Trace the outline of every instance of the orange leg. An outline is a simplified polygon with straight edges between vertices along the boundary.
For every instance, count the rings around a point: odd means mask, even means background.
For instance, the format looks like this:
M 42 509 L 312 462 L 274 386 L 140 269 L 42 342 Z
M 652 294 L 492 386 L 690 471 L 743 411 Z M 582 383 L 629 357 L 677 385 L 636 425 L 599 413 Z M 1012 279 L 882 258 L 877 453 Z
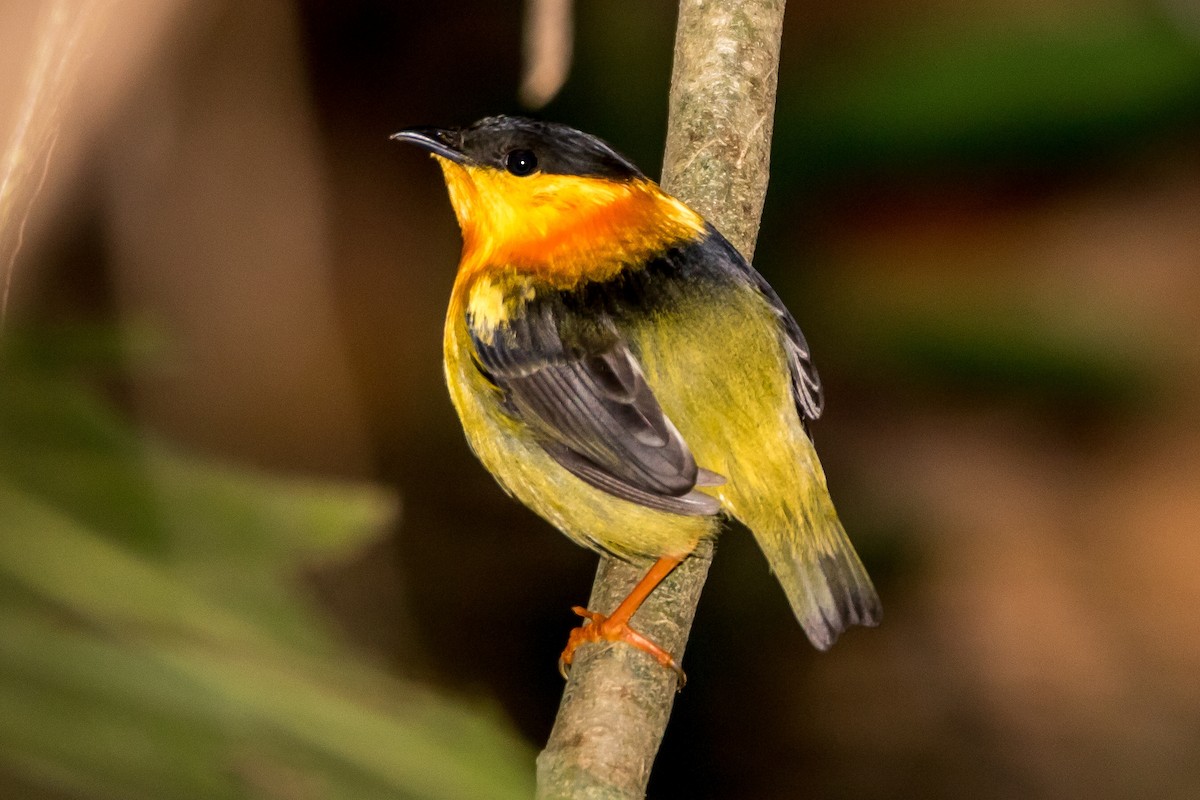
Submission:
M 559 662 L 560 671 L 565 678 L 574 658 L 575 651 L 581 644 L 605 641 L 620 641 L 625 642 L 645 652 L 654 658 L 662 665 L 675 671 L 679 677 L 681 688 L 686 678 L 682 670 L 672 655 L 629 626 L 630 619 L 650 594 L 683 559 L 663 557 L 656 561 L 629 594 L 609 616 L 577 606 L 571 610 L 588 621 L 572 630 Z

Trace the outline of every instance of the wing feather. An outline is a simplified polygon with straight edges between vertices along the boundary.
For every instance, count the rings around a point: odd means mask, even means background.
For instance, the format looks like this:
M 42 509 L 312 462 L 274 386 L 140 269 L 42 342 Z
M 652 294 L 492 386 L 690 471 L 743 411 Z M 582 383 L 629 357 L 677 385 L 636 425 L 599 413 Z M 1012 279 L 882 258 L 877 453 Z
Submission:
M 590 321 L 587 336 L 564 324 L 570 313 L 562 304 L 551 299 L 530 301 L 522 314 L 483 337 L 470 325 L 478 364 L 505 394 L 506 405 L 533 429 L 546 452 L 577 477 L 609 493 L 652 508 L 688 515 L 713 515 L 721 509 L 716 499 L 695 490 L 699 478 L 705 486 L 720 485 L 721 477 L 699 469 L 684 439 L 658 403 L 637 361 L 611 321 L 601 313 Z
M 819 418 L 824 408 L 824 398 L 821 383 L 811 356 L 810 348 L 798 324 L 779 296 L 762 275 L 758 273 L 720 233 L 710 228 L 710 240 L 719 244 L 724 266 L 734 274 L 747 281 L 763 296 L 777 317 L 784 336 L 783 344 L 787 355 L 794 399 L 801 418 L 806 424 Z

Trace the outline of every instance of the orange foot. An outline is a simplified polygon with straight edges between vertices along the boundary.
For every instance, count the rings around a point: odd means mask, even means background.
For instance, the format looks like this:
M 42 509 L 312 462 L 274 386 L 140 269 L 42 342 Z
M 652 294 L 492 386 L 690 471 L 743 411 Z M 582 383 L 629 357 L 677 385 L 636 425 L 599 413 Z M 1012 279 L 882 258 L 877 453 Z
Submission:
M 588 621 L 570 632 L 568 642 L 559 660 L 559 672 L 566 679 L 577 648 L 586 643 L 595 643 L 603 641 L 628 643 L 648 654 L 662 665 L 674 671 L 679 679 L 679 690 L 686 682 L 686 675 L 671 654 L 629 626 L 627 622 L 610 618 L 604 614 L 590 611 L 580 606 L 576 606 L 571 610 Z

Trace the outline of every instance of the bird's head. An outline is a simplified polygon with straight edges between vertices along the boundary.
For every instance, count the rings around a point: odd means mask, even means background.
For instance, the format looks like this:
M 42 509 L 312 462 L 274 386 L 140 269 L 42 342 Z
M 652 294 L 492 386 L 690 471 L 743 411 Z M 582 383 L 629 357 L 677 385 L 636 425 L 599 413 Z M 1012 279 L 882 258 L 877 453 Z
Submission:
M 561 274 L 599 269 L 599 263 L 629 264 L 701 235 L 705 226 L 700 216 L 664 192 L 627 159 L 600 139 L 562 124 L 496 115 L 462 128 L 410 127 L 391 138 L 414 144 L 430 152 L 440 164 L 464 238 L 464 266 L 502 264 Z

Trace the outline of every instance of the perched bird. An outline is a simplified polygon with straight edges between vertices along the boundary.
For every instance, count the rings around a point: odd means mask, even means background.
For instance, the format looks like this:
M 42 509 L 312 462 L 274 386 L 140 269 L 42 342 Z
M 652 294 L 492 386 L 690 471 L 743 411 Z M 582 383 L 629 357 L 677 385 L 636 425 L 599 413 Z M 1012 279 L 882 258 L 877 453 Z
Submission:
M 877 625 L 881 613 L 878 597 L 836 514 L 807 426 L 822 413 L 823 393 L 803 334 L 777 294 L 716 229 L 601 140 L 564 125 L 496 115 L 462 128 L 410 128 L 392 137 L 428 150 L 441 166 L 463 237 L 463 251 L 444 329 L 445 375 L 471 448 L 504 489 L 583 546 L 636 563 L 652 563 L 644 579 L 610 616 L 575 608 L 588 621 L 573 631 L 559 666 L 571 664 L 575 648 L 586 641 L 627 641 L 678 671 L 675 658 L 628 626 L 632 614 L 660 581 L 731 515 L 751 529 L 811 642 L 824 651 L 850 624 Z

